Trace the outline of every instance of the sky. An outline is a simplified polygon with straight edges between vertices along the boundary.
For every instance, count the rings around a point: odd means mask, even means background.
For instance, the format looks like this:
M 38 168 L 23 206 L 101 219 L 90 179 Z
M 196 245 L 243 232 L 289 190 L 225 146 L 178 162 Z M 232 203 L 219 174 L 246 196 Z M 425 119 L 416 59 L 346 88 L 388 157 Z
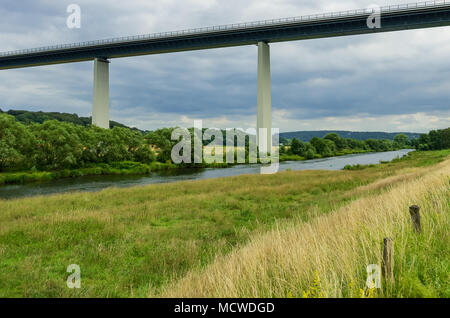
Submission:
M 407 132 L 425 132 L 450 126 L 450 27 L 287 42 L 270 44 L 273 125 L 282 132 L 302 130 L 335 130 Z M 110 63 L 110 118 L 127 125 L 149 130 L 173 126 L 192 127 L 195 120 L 203 120 L 203 127 L 232 128 L 250 128 L 256 126 L 257 76 L 257 46 L 247 46 L 114 59 Z M 408 3 L 408 0 L 387 1 L 295 0 L 135 0 L 119 1 L 97 0 L 28 0 L 14 1 L 0 0 L 0 51 L 5 51 L 131 35 L 136 35 L 250 21 L 297 16 L 353 9 L 362 9 L 374 4 L 380 5 Z M 91 116 L 93 83 L 93 62 L 76 63 L 0 71 L 0 106 L 2 110 L 15 109 L 76 113 L 82 116 Z M 72 3 L 81 7 L 81 28 L 67 28 L 66 21 L 69 15 L 67 8 Z

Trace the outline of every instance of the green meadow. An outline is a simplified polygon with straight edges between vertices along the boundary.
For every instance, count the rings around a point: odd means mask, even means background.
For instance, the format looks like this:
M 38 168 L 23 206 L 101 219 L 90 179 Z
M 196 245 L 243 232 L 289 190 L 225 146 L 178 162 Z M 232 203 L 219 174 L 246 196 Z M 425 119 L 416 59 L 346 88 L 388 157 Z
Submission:
M 450 150 L 413 152 L 404 158 L 377 165 L 339 171 L 287 171 L 271 175 L 251 175 L 127 188 L 111 188 L 95 193 L 76 193 L 0 201 L 0 297 L 140 297 L 170 295 L 170 290 L 177 290 L 176 284 L 190 275 L 207 270 L 214 262 L 243 248 L 262 235 L 271 231 L 281 222 L 293 222 L 305 224 L 348 205 L 356 200 L 375 196 L 400 183 L 419 179 L 450 156 Z M 65 271 L 70 264 L 78 264 L 81 269 L 81 289 L 69 289 L 65 283 L 69 274 Z M 446 278 L 442 271 L 448 271 L 448 263 L 442 262 L 441 268 L 435 268 L 436 276 L 423 278 L 441 280 Z M 448 295 L 448 285 L 442 283 L 441 290 L 435 291 L 439 295 Z M 415 249 L 430 248 L 426 244 Z M 286 297 L 285 293 L 271 296 Z

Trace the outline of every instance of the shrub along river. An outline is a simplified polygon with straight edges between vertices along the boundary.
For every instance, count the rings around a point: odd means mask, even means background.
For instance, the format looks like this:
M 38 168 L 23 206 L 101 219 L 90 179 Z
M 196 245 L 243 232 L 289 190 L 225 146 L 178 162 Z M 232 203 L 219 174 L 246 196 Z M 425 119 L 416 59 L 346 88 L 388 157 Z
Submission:
M 165 183 L 186 180 L 194 180 L 223 177 L 234 176 L 245 174 L 256 174 L 260 172 L 260 165 L 256 164 L 249 165 L 238 165 L 228 168 L 184 169 L 176 169 L 169 171 L 160 172 L 149 175 L 128 176 L 118 175 L 88 176 L 64 179 L 20 185 L 12 185 L 0 186 L 0 199 L 8 199 L 41 195 L 46 195 L 78 191 L 98 191 L 108 187 L 126 187 L 160 183 Z M 343 169 L 346 165 L 367 164 L 377 164 L 381 161 L 390 161 L 398 157 L 402 157 L 412 150 L 410 149 L 403 149 L 403 150 L 373 153 L 358 154 L 301 161 L 292 161 L 280 162 L 279 171 L 289 170 L 338 170 Z

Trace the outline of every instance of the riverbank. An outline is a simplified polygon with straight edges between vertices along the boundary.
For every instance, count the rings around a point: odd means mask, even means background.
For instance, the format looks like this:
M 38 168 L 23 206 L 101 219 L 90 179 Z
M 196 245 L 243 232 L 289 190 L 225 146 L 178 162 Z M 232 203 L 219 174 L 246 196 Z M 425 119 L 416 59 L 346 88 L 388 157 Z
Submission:
M 76 169 L 69 169 L 53 171 L 30 171 L 4 172 L 0 173 L 0 185 L 6 185 L 23 184 L 56 180 L 66 178 L 74 178 L 86 176 L 115 176 L 150 175 L 153 173 L 181 169 L 190 169 L 195 170 L 211 168 L 227 168 L 235 166 L 240 164 L 214 163 L 209 164 L 207 163 L 199 164 L 194 166 L 190 165 L 179 165 L 171 163 L 152 162 L 151 164 L 146 164 L 130 161 L 107 164 L 98 164 Z M 296 161 L 303 161 L 310 160 L 297 155 L 281 154 L 279 158 L 279 162 Z M 369 151 L 348 151 L 336 154 L 337 157 L 353 154 L 376 153 Z M 322 158 L 319 154 L 314 159 Z
M 277 227 L 278 222 L 309 222 L 322 215 L 328 214 L 358 199 L 375 195 L 403 182 L 419 180 L 450 155 L 450 151 L 414 152 L 402 159 L 356 171 L 339 170 L 319 171 L 286 171 L 271 175 L 249 174 L 233 177 L 181 182 L 126 188 L 110 188 L 99 192 L 64 194 L 0 201 L 0 297 L 141 297 L 167 295 L 172 285 L 174 294 L 184 293 L 182 287 L 174 285 L 188 275 L 206 268 L 218 257 L 225 257 L 245 246 L 255 238 Z M 80 289 L 69 289 L 66 284 L 67 268 L 70 264 L 79 264 L 81 271 L 82 281 Z M 442 283 L 438 275 L 433 275 L 436 296 L 442 294 Z M 355 275 L 355 286 L 363 286 L 365 281 L 361 275 Z M 283 289 L 298 296 L 294 283 Z M 436 250 L 427 245 L 422 246 L 432 252 Z M 365 267 L 359 270 L 365 273 Z
M 279 155 L 279 160 L 280 162 L 291 161 L 299 161 L 315 159 L 328 158 L 328 157 L 321 156 L 320 154 L 314 154 L 313 158 L 306 158 L 299 155 L 291 154 L 287 153 L 283 153 Z M 332 157 L 337 157 L 355 154 L 373 153 L 377 153 L 376 151 L 364 150 L 351 149 L 347 149 L 340 152 L 335 153 Z M 397 150 L 401 150 L 399 149 L 395 149 L 394 151 Z
M 155 162 L 150 165 L 148 165 L 136 162 L 118 162 L 120 163 L 104 164 L 100 164 L 83 168 L 73 169 L 69 169 L 54 171 L 36 171 L 14 172 L 0 173 L 0 185 L 11 184 L 21 184 L 42 181 L 49 181 L 64 178 L 70 178 L 83 176 L 102 175 L 122 175 L 149 174 L 153 171 L 160 171 L 164 170 L 175 169 L 177 166 L 170 164 L 166 164 Z
M 150 164 L 145 164 L 137 162 L 127 161 L 108 164 L 100 164 L 82 168 L 74 169 L 69 169 L 54 171 L 33 171 L 0 173 L 0 185 L 23 184 L 35 182 L 50 181 L 65 178 L 74 178 L 86 176 L 98 176 L 102 175 L 107 176 L 121 175 L 125 176 L 130 175 L 150 175 L 151 173 L 179 169 L 193 169 L 216 168 L 225 168 L 231 166 L 227 164 L 210 164 L 186 167 L 187 166 L 168 163 L 153 162 Z

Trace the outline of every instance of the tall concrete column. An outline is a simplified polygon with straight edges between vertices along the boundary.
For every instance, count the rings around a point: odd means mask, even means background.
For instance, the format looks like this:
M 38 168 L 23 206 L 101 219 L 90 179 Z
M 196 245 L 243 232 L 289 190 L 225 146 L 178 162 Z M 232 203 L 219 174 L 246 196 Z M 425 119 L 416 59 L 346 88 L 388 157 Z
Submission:
M 271 152 L 272 146 L 272 136 L 271 132 L 272 126 L 271 97 L 270 72 L 270 48 L 268 44 L 264 42 L 258 42 L 258 84 L 257 107 L 257 133 L 258 145 L 261 151 Z M 265 134 L 260 134 L 259 129 L 261 128 L 266 128 L 267 130 Z
M 103 128 L 109 129 L 109 64 L 110 62 L 106 59 L 99 58 L 95 58 L 94 63 L 94 88 L 93 97 L 92 120 L 92 124 L 97 126 Z

